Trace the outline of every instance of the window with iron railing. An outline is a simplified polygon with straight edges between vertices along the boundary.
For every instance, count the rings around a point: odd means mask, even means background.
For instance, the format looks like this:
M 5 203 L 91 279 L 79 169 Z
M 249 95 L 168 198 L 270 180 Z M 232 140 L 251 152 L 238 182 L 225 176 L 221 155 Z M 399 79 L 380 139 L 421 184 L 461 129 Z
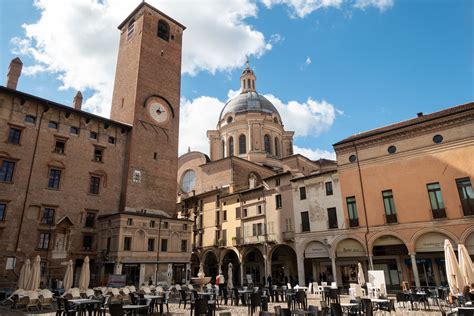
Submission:
M 358 227 L 359 225 L 358 211 L 357 210 L 356 199 L 353 195 L 352 197 L 347 197 L 346 200 L 347 207 L 349 218 L 349 226 L 352 227 Z
M 431 208 L 433 216 L 434 219 L 445 218 L 446 218 L 446 215 L 444 203 L 439 183 L 430 183 L 432 184 L 427 184 L 427 187 L 430 203 Z
M 397 223 L 397 217 L 395 204 L 392 190 L 384 190 L 386 191 L 382 191 L 383 200 L 386 218 L 387 223 Z

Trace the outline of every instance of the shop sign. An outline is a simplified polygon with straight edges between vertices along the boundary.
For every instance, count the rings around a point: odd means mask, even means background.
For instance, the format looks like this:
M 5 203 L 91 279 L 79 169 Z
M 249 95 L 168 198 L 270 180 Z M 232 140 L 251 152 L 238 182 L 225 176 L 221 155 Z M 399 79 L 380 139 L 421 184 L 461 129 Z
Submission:
M 374 243 L 374 246 L 381 246 L 398 245 L 402 244 L 403 246 L 403 242 L 398 238 L 394 236 L 388 235 L 384 236 L 382 236 L 377 239 Z
M 418 252 L 444 252 L 444 242 L 447 238 L 446 236 L 439 233 L 427 233 L 418 238 L 415 245 L 415 251 Z M 450 239 L 450 241 L 455 247 L 455 242 L 454 244 Z
M 337 257 L 362 257 L 366 255 L 363 247 L 358 241 L 351 239 L 347 239 L 340 242 L 337 247 L 336 252 Z
M 107 286 L 110 287 L 122 287 L 126 285 L 126 275 L 122 275 L 112 274 L 113 275 L 109 275 L 108 284 Z
M 328 250 L 322 243 L 318 242 L 310 242 L 312 243 L 308 244 L 305 250 L 305 258 L 328 258 L 329 256 Z

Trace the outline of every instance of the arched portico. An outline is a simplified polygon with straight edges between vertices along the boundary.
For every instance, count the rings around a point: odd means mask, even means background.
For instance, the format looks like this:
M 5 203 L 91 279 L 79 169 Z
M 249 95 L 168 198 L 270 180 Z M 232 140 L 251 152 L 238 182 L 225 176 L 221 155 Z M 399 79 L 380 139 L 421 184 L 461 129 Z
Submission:
M 250 283 L 250 281 L 255 284 L 262 284 L 263 278 L 265 275 L 265 265 L 264 256 L 262 252 L 258 248 L 254 247 L 251 247 L 243 253 L 242 258 L 242 262 L 244 278 L 243 283 Z
M 271 263 L 271 273 L 273 284 L 286 284 L 287 282 L 292 280 L 297 281 L 298 279 L 297 263 L 296 260 L 297 256 L 293 248 L 288 245 L 282 244 L 276 246 L 272 249 L 270 253 Z
M 222 252 L 221 264 L 221 268 L 224 276 L 226 280 L 226 284 L 228 282 L 229 276 L 228 272 L 229 264 L 232 264 L 232 284 L 235 286 L 241 285 L 240 274 L 241 265 L 240 262 L 238 254 L 234 249 L 227 249 Z

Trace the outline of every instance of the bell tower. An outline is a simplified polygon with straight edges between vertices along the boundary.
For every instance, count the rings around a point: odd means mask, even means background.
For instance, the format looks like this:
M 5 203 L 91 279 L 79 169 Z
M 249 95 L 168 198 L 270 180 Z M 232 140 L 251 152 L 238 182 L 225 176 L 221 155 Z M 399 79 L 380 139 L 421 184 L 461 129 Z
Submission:
M 160 211 L 170 214 L 175 212 L 179 127 L 179 115 L 181 68 L 183 25 L 147 3 L 143 2 L 119 25 L 120 39 L 111 111 L 111 119 L 132 125 L 127 153 L 126 175 L 123 180 L 121 196 L 121 210 L 133 211 L 142 209 Z

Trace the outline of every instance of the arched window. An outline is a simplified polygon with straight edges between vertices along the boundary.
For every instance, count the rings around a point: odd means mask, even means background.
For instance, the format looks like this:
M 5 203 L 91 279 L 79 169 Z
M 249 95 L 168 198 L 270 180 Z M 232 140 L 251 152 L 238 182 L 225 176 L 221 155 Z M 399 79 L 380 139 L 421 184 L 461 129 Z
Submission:
M 264 144 L 265 152 L 269 154 L 271 154 L 271 152 L 270 137 L 267 133 L 264 137 Z
M 164 40 L 169 41 L 170 33 L 170 29 L 169 25 L 166 21 L 162 20 L 159 20 L 158 25 L 158 34 L 157 32 L 158 37 L 159 37 Z
M 233 156 L 234 154 L 234 144 L 233 137 L 229 137 L 228 142 L 228 144 L 229 156 Z
M 225 142 L 226 141 L 222 140 L 221 144 L 222 146 L 221 151 L 222 155 L 222 158 L 225 158 Z
M 245 154 L 246 152 L 246 136 L 243 134 L 242 133 L 239 137 L 239 154 Z
M 274 142 L 275 143 L 274 146 L 275 156 L 279 157 L 279 141 L 278 137 L 275 137 Z

